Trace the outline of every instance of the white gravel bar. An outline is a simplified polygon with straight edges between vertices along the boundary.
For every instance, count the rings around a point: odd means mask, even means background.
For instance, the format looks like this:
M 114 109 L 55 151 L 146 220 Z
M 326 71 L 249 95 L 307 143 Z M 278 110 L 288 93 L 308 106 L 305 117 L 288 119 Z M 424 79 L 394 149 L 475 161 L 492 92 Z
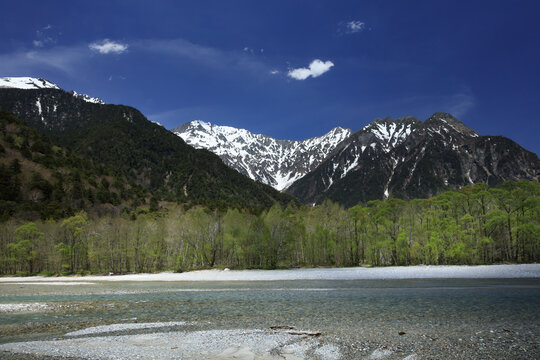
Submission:
M 65 336 L 77 336 L 94 334 L 115 332 L 129 330 L 133 330 L 155 328 L 160 328 L 176 326 L 182 326 L 186 325 L 186 322 L 157 322 L 153 323 L 124 323 L 105 325 L 92 327 L 77 331 L 67 333 Z
M 469 279 L 510 278 L 540 278 L 540 264 L 520 264 L 518 265 L 451 266 L 419 266 L 397 267 L 386 267 L 322 268 L 279 270 L 205 270 L 180 273 L 167 272 L 151 274 L 138 274 L 103 276 L 72 276 L 56 277 L 53 282 L 60 284 L 64 282 L 99 281 L 269 281 L 292 280 L 344 280 L 385 279 L 435 279 L 454 278 Z M 51 282 L 51 277 L 0 277 L 0 283 L 27 282 Z
M 42 303 L 9 303 L 5 304 L 0 304 L 0 313 L 7 313 L 28 312 L 38 312 L 47 310 L 50 308 L 48 304 Z
M 5 351 L 43 356 L 70 357 L 89 359 L 186 359 L 251 360 L 256 359 L 275 360 L 289 360 L 312 359 L 315 353 L 323 359 L 333 360 L 342 357 L 339 348 L 332 344 L 323 344 L 324 339 L 305 336 L 292 335 L 285 331 L 256 330 L 214 330 L 187 332 L 176 332 L 79 338 L 11 343 L 0 345 L 0 351 Z
M 10 285 L 42 285 L 63 286 L 84 285 L 93 285 L 96 283 L 91 282 L 69 281 L 56 282 L 46 281 L 38 281 L 34 282 L 26 281 L 22 281 L 20 282 L 9 282 Z

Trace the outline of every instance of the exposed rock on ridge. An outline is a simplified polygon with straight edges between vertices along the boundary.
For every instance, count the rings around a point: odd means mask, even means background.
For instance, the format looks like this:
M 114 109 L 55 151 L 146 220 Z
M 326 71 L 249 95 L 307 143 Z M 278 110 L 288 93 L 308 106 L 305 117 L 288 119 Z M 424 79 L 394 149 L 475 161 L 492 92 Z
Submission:
M 306 203 L 316 203 L 329 199 L 350 206 L 366 201 L 385 198 L 391 196 L 411 198 L 432 196 L 446 189 L 457 188 L 479 182 L 494 184 L 507 180 L 531 180 L 538 181 L 540 176 L 540 164 L 537 155 L 524 149 L 510 139 L 500 136 L 481 136 L 450 114 L 436 113 L 424 122 L 412 117 L 378 119 L 369 124 L 346 140 L 316 169 L 290 186 L 286 191 Z
M 257 181 L 270 185 L 279 190 L 283 190 L 318 166 L 340 143 L 352 134 L 351 130 L 337 127 L 321 137 L 312 138 L 302 141 L 280 140 L 260 134 L 254 134 L 244 129 L 238 129 L 226 126 L 219 126 L 196 120 L 181 125 L 171 130 L 194 147 L 207 149 L 220 156 L 225 163 L 231 167 Z

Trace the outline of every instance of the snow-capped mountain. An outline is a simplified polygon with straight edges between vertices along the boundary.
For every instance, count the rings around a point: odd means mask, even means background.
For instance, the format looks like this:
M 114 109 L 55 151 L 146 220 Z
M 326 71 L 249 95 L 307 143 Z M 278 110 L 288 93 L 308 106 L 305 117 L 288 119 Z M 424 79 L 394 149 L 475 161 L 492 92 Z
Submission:
M 0 79 L 0 88 L 11 88 L 27 90 L 40 89 L 49 89 L 62 90 L 61 88 L 47 80 L 41 78 L 23 77 L 4 77 Z M 70 93 L 75 97 L 83 100 L 87 102 L 101 104 L 106 104 L 103 100 L 95 97 L 91 97 L 85 94 L 80 94 L 73 90 Z
M 302 141 L 280 140 L 260 134 L 254 134 L 247 130 L 226 126 L 220 126 L 196 120 L 181 125 L 171 130 L 189 144 L 197 148 L 204 148 L 220 156 L 227 165 L 257 181 L 270 185 L 279 190 L 283 190 L 318 166 L 340 143 L 352 134 L 351 130 L 337 127 L 321 137 L 312 138 Z
M 305 202 L 312 203 L 320 202 L 328 198 L 349 206 L 366 201 L 386 198 L 390 196 L 414 198 L 432 196 L 446 189 L 457 188 L 479 182 L 494 184 L 507 180 L 540 180 L 540 163 L 536 154 L 527 151 L 509 139 L 499 136 L 481 136 L 450 114 L 436 113 L 424 122 L 412 117 L 377 119 L 347 139 L 322 163 L 313 171 L 290 186 L 286 191 Z
M 0 88 L 6 88 L 29 89 L 44 89 L 48 88 L 55 89 L 60 89 L 58 86 L 44 79 L 39 78 L 23 77 L 4 77 L 0 79 Z
M 84 121 L 89 121 L 95 105 L 98 108 L 106 104 L 100 99 L 73 91 L 67 92 L 55 84 L 42 78 L 22 77 L 5 77 L 0 79 L 0 86 L 1 98 L 0 109 L 9 111 L 26 120 L 30 125 L 44 130 L 65 129 L 70 126 L 83 126 Z M 71 122 L 74 113 L 79 120 L 75 122 Z

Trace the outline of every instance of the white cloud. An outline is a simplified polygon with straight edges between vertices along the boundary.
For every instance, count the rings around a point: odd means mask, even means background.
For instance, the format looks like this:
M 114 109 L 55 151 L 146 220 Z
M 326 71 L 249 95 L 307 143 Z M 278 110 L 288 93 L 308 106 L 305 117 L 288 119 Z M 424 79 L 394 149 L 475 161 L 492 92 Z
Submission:
M 33 45 L 36 47 L 42 47 L 44 46 L 44 42 L 40 40 L 33 40 Z
M 89 48 L 94 51 L 98 52 L 102 54 L 107 54 L 111 53 L 118 54 L 124 53 L 128 49 L 128 45 L 113 41 L 108 39 L 105 39 L 101 41 L 97 41 L 93 43 L 89 44 Z
M 275 75 L 279 73 L 279 70 L 272 70 L 271 69 L 270 74 Z
M 350 33 L 355 33 L 363 31 L 365 28 L 365 23 L 361 21 L 357 20 L 352 20 L 354 21 L 347 22 L 346 25 L 347 31 Z
M 319 76 L 330 70 L 334 65 L 331 61 L 326 61 L 324 62 L 318 59 L 315 59 L 310 63 L 309 68 L 301 68 L 293 69 L 288 72 L 288 76 L 297 80 L 304 80 L 311 76 L 314 78 Z

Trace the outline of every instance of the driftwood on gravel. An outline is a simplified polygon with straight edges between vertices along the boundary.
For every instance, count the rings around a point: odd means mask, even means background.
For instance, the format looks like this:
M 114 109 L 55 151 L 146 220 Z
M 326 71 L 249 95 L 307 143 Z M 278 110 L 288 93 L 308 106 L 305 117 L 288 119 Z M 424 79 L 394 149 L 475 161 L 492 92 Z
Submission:
M 283 329 L 292 330 L 297 329 L 293 326 L 285 325 L 277 325 L 275 326 L 270 326 L 270 329 L 274 330 Z
M 315 331 L 314 332 L 310 331 L 290 331 L 289 334 L 294 335 L 305 335 L 310 336 L 317 337 L 321 335 L 321 332 Z

